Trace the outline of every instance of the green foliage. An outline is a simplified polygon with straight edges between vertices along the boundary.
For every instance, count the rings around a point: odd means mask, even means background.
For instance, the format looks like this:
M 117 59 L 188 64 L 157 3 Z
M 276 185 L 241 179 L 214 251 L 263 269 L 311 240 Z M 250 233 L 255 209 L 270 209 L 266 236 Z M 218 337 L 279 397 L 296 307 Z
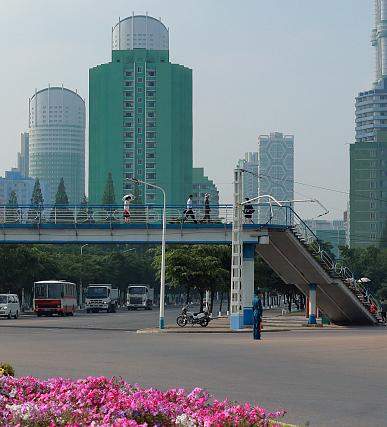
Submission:
M 110 173 L 109 171 L 102 199 L 102 204 L 105 205 L 114 205 L 116 202 L 113 179 L 111 171 Z
M 378 298 L 382 301 L 387 301 L 387 283 L 382 283 L 380 287 L 377 292 L 377 294 Z
M 1 364 L 0 362 L 0 376 L 4 375 L 5 376 L 12 376 L 12 378 L 15 374 L 15 371 L 13 367 L 8 363 L 6 363 L 2 362 Z
M 60 180 L 58 187 L 57 192 L 55 196 L 55 205 L 58 206 L 67 206 L 69 202 L 68 199 L 65 186 L 63 176 Z
M 43 205 L 44 201 L 41 189 L 39 178 L 36 178 L 35 181 L 34 188 L 32 194 L 31 201 L 31 205 L 35 207 L 40 207 Z
M 16 208 L 18 208 L 18 202 L 17 195 L 15 190 L 12 190 L 10 194 L 10 195 L 9 199 L 7 203 L 7 207 Z

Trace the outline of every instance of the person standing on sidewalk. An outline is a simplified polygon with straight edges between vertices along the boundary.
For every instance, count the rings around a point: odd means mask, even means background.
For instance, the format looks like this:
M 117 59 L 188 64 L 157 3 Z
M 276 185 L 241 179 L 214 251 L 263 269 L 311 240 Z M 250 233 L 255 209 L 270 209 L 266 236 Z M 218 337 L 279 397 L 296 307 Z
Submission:
M 261 297 L 261 293 L 259 291 L 258 296 L 254 294 L 253 303 L 253 339 L 256 340 L 260 340 L 261 338 L 262 318 L 263 314 L 263 310 Z

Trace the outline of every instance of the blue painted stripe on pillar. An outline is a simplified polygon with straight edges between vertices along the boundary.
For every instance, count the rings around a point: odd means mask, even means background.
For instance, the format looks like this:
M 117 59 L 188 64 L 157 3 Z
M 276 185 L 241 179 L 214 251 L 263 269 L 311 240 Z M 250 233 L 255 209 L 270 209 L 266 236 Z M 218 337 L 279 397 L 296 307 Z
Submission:
M 243 259 L 254 259 L 255 251 L 255 244 L 244 244 L 243 247 Z
M 243 329 L 244 326 L 243 321 L 243 315 L 237 314 L 235 315 L 230 315 L 230 328 L 233 330 L 238 330 Z

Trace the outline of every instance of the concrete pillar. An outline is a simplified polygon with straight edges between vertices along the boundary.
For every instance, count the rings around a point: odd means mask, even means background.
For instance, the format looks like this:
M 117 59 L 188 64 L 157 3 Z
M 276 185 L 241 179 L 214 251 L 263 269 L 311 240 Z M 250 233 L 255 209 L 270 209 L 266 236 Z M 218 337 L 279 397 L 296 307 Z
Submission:
M 243 321 L 244 325 L 253 325 L 253 311 L 252 306 L 254 294 L 254 266 L 255 244 L 245 244 L 243 247 L 243 253 L 242 276 L 242 292 L 243 314 Z
M 316 321 L 317 315 L 317 297 L 316 299 L 317 288 L 316 284 L 309 284 L 309 317 L 308 324 L 315 324 L 318 322 Z

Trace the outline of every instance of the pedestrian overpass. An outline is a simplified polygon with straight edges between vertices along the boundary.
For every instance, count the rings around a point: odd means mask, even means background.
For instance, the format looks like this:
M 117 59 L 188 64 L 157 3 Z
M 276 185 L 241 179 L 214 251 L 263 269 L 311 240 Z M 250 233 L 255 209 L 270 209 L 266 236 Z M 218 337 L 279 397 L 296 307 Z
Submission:
M 311 312 L 315 314 L 315 303 L 335 324 L 348 325 L 352 324 L 374 325 L 379 322 L 377 315 L 371 314 L 369 308 L 372 303 L 378 304 L 354 278 L 352 272 L 324 250 L 322 244 L 307 225 L 290 206 L 271 206 L 267 222 L 260 224 L 244 224 L 242 210 L 230 205 L 211 206 L 211 222 L 204 222 L 204 207 L 196 207 L 195 220 L 185 221 L 183 206 L 166 206 L 166 244 L 232 244 L 231 327 L 238 330 L 252 321 L 252 299 L 254 291 L 254 255 L 256 251 L 287 284 L 295 284 L 311 301 Z M 162 235 L 162 219 L 163 207 L 155 205 L 140 205 L 131 207 L 130 222 L 125 223 L 121 206 L 22 206 L 18 207 L 0 206 L 0 244 L 107 244 L 111 243 L 148 244 L 160 244 Z M 268 205 L 264 203 L 254 207 L 267 209 Z M 239 239 L 236 245 L 236 235 Z

